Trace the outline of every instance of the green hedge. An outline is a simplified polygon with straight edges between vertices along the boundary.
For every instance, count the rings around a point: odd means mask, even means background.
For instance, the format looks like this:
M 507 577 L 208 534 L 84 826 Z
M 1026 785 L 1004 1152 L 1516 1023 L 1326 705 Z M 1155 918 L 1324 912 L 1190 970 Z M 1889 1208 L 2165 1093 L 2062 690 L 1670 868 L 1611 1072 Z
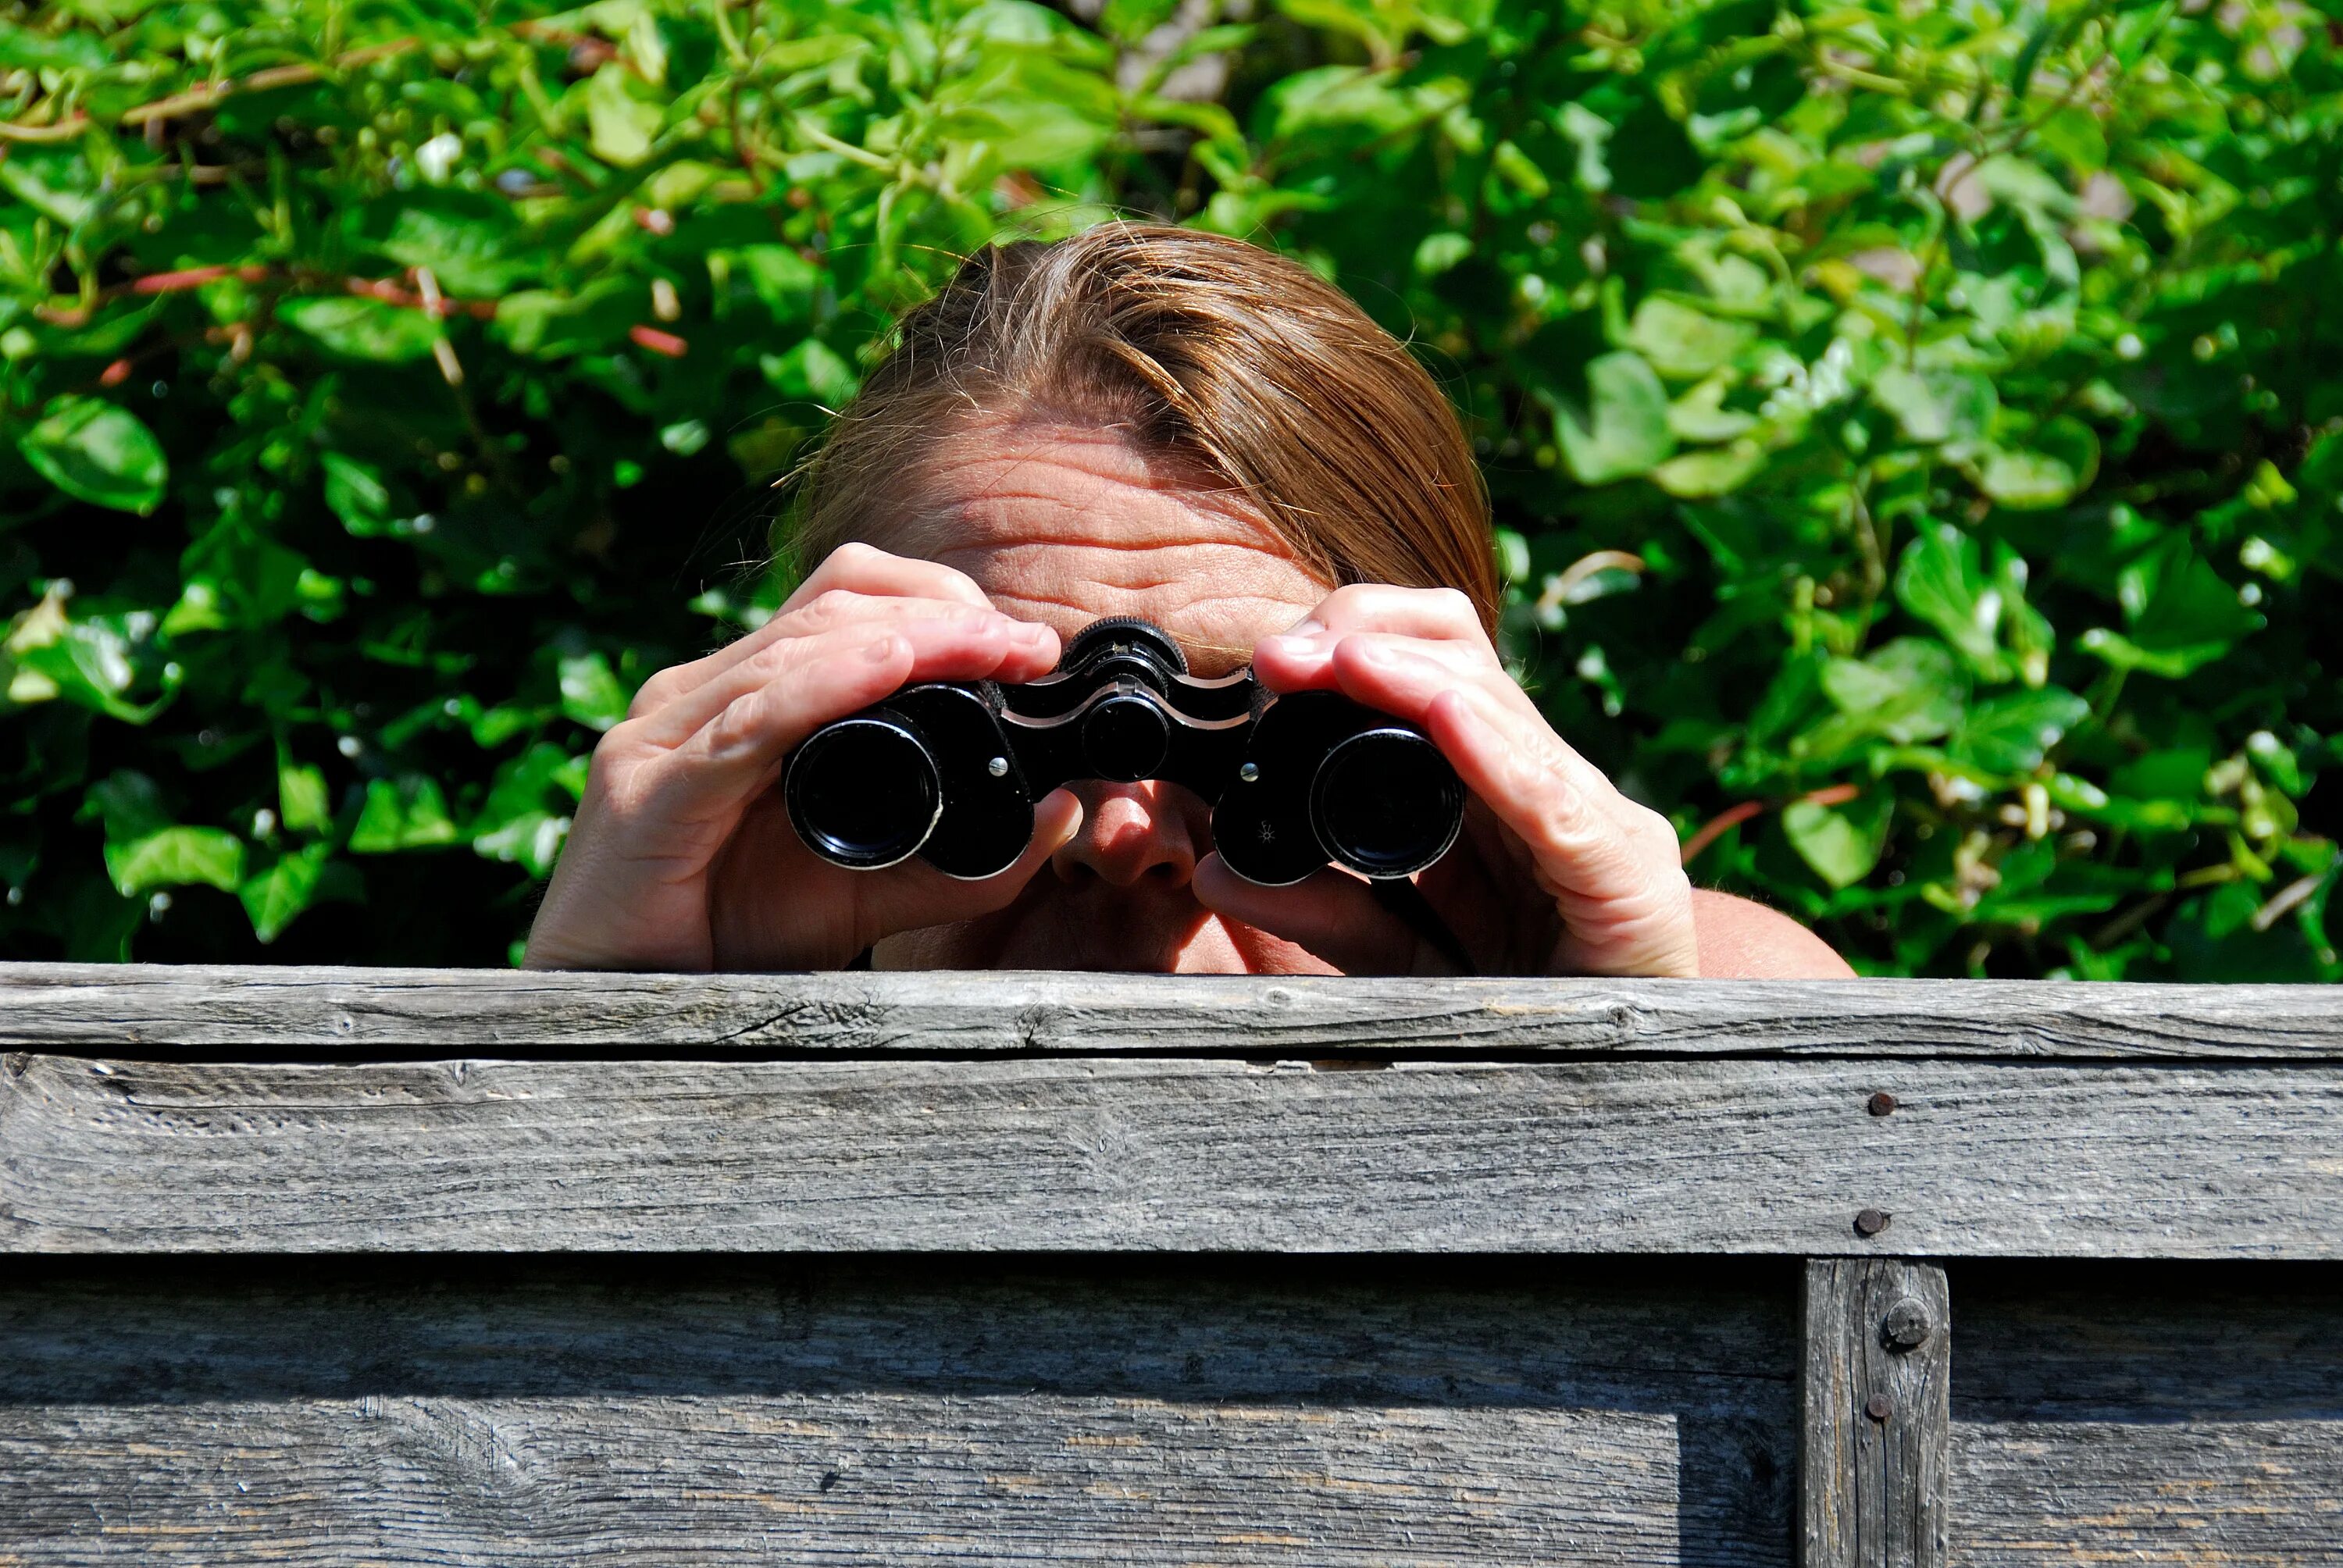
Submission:
M 2343 715 L 2332 629 L 2343 483 L 2343 116 L 2334 20 L 2296 5 L 1524 4 L 1294 0 L 1201 33 L 1166 0 L 1112 0 L 1088 23 L 1012 0 L 608 0 L 562 14 L 425 0 L 58 0 L 0 13 L 0 953 L 42 957 L 490 963 L 507 960 L 564 832 L 591 747 L 645 675 L 754 622 L 786 578 L 761 567 L 781 476 L 855 381 L 890 314 L 994 234 L 1056 234 L 1117 211 L 1180 217 L 1298 253 L 1416 343 L 1469 416 L 1497 498 L 1513 651 L 1564 735 L 1680 822 L 1697 878 L 1786 905 L 1875 972 L 2333 979 L 2334 789 Z

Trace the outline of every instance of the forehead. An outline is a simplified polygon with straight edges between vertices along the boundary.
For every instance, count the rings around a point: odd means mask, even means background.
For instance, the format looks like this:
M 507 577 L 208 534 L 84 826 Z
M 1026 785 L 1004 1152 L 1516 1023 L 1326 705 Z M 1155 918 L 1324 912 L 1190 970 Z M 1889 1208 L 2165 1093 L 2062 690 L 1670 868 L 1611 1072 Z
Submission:
M 1294 623 L 1330 590 L 1258 513 L 1238 497 L 1201 489 L 1193 474 L 1140 450 L 1117 430 L 1019 423 L 970 422 L 944 440 L 923 477 L 921 505 L 881 547 L 936 560 L 966 573 L 1006 612 L 1050 625 L 1063 637 L 1104 616 L 1138 616 L 1164 627 L 1182 644 L 1198 673 L 1218 673 L 1247 662 L 1255 639 Z

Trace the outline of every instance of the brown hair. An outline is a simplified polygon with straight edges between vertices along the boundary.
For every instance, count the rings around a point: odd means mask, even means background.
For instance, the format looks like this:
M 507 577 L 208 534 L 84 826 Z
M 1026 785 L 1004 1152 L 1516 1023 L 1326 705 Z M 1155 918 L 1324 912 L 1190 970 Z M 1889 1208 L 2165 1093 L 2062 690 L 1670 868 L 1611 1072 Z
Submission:
M 1501 594 L 1492 561 L 1486 494 L 1457 417 L 1427 372 L 1346 296 L 1293 261 L 1233 238 L 1173 227 L 1110 222 L 1055 243 L 1022 241 L 988 248 L 969 258 L 940 293 L 900 321 L 892 351 L 867 379 L 808 468 L 791 541 L 804 565 L 903 518 L 902 495 L 952 421 L 970 412 L 1123 426 L 1145 449 L 1193 461 L 1208 486 L 1233 489 L 1260 511 L 1302 562 L 1335 585 L 1363 581 L 1462 589 L 1493 634 Z

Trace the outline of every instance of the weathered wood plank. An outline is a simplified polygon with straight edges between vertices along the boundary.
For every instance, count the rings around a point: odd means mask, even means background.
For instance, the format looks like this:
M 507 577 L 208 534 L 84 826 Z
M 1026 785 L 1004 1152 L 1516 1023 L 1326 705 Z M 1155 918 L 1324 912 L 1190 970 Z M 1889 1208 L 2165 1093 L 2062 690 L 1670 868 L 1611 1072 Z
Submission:
M 166 1264 L 128 1271 L 29 1264 L 0 1295 L 0 1561 L 28 1565 L 137 1559 L 311 1563 L 749 1561 L 778 1563 L 1539 1563 L 1786 1568 L 1791 1377 L 1786 1277 L 1742 1266 L 1697 1282 L 1612 1268 L 1604 1282 L 1449 1267 L 1437 1285 L 1362 1262 L 1130 1273 L 945 1266 L 720 1268 L 679 1260 L 649 1283 L 632 1266 L 518 1265 L 496 1277 L 261 1263 L 243 1283 Z
M 2253 1268 L 2104 1264 L 1960 1265 L 1953 1276 L 1961 1302 L 1960 1345 L 1955 1366 L 1950 1510 L 1954 1563 L 1963 1568 L 2056 1568 L 2108 1562 L 2297 1568 L 2343 1563 L 2343 1267 L 2266 1264 Z
M 184 1043 L 304 1050 L 488 1045 L 720 1047 L 743 1053 L 1383 1054 L 1417 1052 L 1662 1054 L 1783 1053 L 2315 1060 L 2343 1058 L 2343 993 L 2322 987 L 2100 985 L 1981 981 L 1677 981 L 1150 976 L 1012 972 L 697 976 L 489 971 L 0 964 L 0 1040 L 46 1047 Z
M 1953 1061 L 1722 1060 L 1402 1064 L 1380 1071 L 1164 1060 L 178 1064 L 19 1056 L 0 1075 L 0 1245 L 15 1251 L 492 1250 L 1523 1251 L 2318 1258 L 2343 1256 L 2343 1074 L 2247 1065 L 2153 1068 Z M 1854 1224 L 1866 1208 L 1892 1217 L 1872 1235 Z
M 2343 1418 L 2326 1421 L 1956 1424 L 1954 1431 L 1951 1563 L 1957 1568 L 2072 1568 L 2112 1563 L 2185 1565 L 2188 1568 L 2300 1568 L 2343 1563 Z
M 1830 1259 L 1806 1264 L 1804 1294 L 1805 1346 L 1801 1384 L 1801 1568 L 1947 1568 L 1946 1487 L 1951 1373 L 1949 1296 L 1943 1269 L 1898 1259 Z

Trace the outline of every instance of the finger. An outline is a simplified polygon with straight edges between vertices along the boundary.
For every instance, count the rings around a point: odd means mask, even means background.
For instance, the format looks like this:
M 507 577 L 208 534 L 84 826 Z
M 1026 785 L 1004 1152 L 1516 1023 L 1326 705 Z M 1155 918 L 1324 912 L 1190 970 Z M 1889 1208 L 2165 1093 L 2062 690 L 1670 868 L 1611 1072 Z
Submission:
M 1199 864 L 1191 883 L 1197 900 L 1222 919 L 1236 920 L 1296 944 L 1347 974 L 1401 974 L 1419 972 L 1450 972 L 1450 966 L 1426 952 L 1423 942 L 1397 917 L 1381 906 L 1365 881 L 1328 867 L 1298 883 L 1281 887 L 1262 886 L 1237 875 L 1215 852 Z
M 795 589 L 775 615 L 759 627 L 702 658 L 662 671 L 645 683 L 629 709 L 629 717 L 641 717 L 761 652 L 778 641 L 827 628 L 854 612 L 889 599 L 925 600 L 990 609 L 990 600 L 967 575 L 938 563 L 898 557 L 858 542 L 840 547 Z
M 998 634 L 929 621 L 909 621 L 898 624 L 856 625 L 784 645 L 791 666 L 739 693 L 679 743 L 652 746 L 653 755 L 639 769 L 643 809 L 677 824 L 728 820 L 745 802 L 777 779 L 787 753 L 819 726 L 862 709 L 917 678 L 986 679 L 1000 667 L 1007 648 Z
M 783 614 L 827 592 L 840 590 L 864 595 L 956 600 L 980 608 L 990 608 L 990 600 L 972 578 L 954 568 L 932 561 L 896 556 L 860 542 L 840 545 L 793 591 L 781 608 Z
M 1578 790 L 1611 816 L 1613 801 L 1630 806 L 1606 775 L 1555 734 L 1534 702 L 1501 667 L 1471 659 L 1451 647 L 1373 634 L 1353 634 L 1342 638 L 1329 658 L 1334 689 L 1363 705 L 1421 726 L 1436 699 L 1453 692 L 1486 724 L 1516 738 L 1535 754 L 1541 766 L 1559 771 Z
M 1532 858 L 1540 884 L 1554 900 L 1566 933 L 1562 962 L 1578 972 L 1690 976 L 1698 972 L 1688 884 L 1672 848 L 1603 798 L 1618 794 L 1604 779 L 1598 791 L 1557 764 L 1557 753 L 1570 750 L 1548 732 L 1549 746 L 1517 728 L 1493 723 L 1464 692 L 1443 693 L 1427 707 L 1421 723 L 1471 791 L 1520 839 Z M 1618 797 L 1629 812 L 1644 810 Z
M 1467 596 L 1453 588 L 1415 588 L 1362 583 L 1337 588 L 1290 631 L 1305 633 L 1316 630 L 1377 630 L 1414 637 L 1488 644 L 1488 638 L 1476 608 Z
M 1363 646 L 1396 646 L 1442 667 L 1456 678 L 1495 681 L 1518 690 L 1487 644 L 1414 637 L 1407 634 L 1325 629 L 1303 634 L 1285 634 L 1264 639 L 1256 647 L 1253 673 L 1270 689 L 1282 693 L 1307 689 L 1342 689 L 1344 684 L 1336 665 L 1347 645 L 1365 639 Z
M 802 680 L 809 660 L 890 634 L 906 638 L 915 656 L 910 679 L 1032 679 L 1054 666 L 1059 653 L 1056 634 L 1045 626 L 1018 621 L 992 610 L 941 602 L 858 599 L 859 613 L 841 616 L 839 624 L 772 643 L 640 717 L 641 739 L 654 745 L 679 746 L 745 695 L 773 682 Z

